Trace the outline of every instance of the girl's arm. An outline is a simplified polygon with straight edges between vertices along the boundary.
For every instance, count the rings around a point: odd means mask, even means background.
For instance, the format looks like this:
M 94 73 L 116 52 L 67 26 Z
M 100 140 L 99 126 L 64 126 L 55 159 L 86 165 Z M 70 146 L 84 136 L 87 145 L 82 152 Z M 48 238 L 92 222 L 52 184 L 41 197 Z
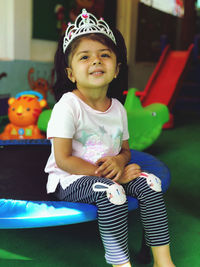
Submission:
M 55 137 L 54 139 L 53 137 L 54 150 L 55 160 L 58 167 L 63 170 L 71 174 L 79 174 L 93 176 L 100 176 L 100 171 L 98 175 L 95 173 L 98 167 L 97 166 L 82 159 L 78 157 L 72 156 L 72 139 L 64 138 L 59 138 Z

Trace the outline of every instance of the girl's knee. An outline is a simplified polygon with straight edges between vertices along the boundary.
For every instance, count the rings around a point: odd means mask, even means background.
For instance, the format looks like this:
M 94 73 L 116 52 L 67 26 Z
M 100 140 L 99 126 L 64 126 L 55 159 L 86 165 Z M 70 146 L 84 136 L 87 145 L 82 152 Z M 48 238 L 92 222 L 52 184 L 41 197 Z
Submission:
M 98 192 L 106 192 L 106 195 L 108 199 L 112 204 L 117 205 L 121 205 L 125 203 L 127 199 L 126 196 L 124 188 L 119 184 L 115 183 L 113 183 L 110 185 L 101 182 L 97 182 L 93 184 L 93 191 Z
M 142 172 L 139 178 L 143 178 L 146 183 L 147 187 L 151 189 L 153 191 L 158 192 L 162 192 L 161 182 L 160 178 L 159 178 L 153 174 L 144 172 Z

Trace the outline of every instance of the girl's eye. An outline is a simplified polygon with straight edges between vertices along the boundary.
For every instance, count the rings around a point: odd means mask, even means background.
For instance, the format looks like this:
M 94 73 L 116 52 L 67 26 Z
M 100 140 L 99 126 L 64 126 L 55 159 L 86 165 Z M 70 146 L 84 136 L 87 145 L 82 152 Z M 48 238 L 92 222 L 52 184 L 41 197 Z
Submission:
M 82 56 L 80 59 L 80 60 L 84 60 L 88 59 L 88 56 L 84 55 L 86 56 Z
M 110 57 L 110 55 L 106 53 L 104 54 L 102 54 L 101 57 Z

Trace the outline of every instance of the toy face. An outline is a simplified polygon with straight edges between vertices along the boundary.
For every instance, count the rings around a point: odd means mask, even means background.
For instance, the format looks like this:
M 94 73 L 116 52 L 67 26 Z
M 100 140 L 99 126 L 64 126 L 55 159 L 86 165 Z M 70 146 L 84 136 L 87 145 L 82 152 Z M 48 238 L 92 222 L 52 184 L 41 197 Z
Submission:
M 10 104 L 8 111 L 8 115 L 10 122 L 17 126 L 27 126 L 31 125 L 36 124 L 38 117 L 42 110 L 42 107 L 41 109 L 40 104 L 37 98 L 35 97 L 23 96 L 25 97 L 20 97 L 17 99 L 13 99 Z

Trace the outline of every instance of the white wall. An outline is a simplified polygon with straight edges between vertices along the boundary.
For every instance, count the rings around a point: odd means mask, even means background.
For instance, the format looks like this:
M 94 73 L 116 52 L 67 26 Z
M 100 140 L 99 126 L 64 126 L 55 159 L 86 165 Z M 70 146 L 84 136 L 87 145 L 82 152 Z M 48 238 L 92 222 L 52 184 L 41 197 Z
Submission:
M 14 60 L 14 59 L 27 60 L 52 61 L 54 56 L 57 44 L 56 42 L 52 42 L 40 40 L 32 39 L 32 0 L 0 0 L 0 57 L 1 61 L 3 59 Z
M 0 58 L 7 59 L 30 59 L 30 52 L 31 30 L 31 18 L 30 20 L 31 12 L 31 0 L 0 0 L 0 30 L 1 34 L 0 41 Z
M 49 62 L 54 60 L 54 56 L 57 48 L 57 42 L 53 41 L 49 41 L 36 39 L 32 39 L 31 42 L 31 52 L 30 59 L 36 61 L 40 61 Z
M 0 0 L 0 45 L 0 58 L 6 59 L 9 58 L 13 58 L 14 54 L 14 52 L 11 44 L 15 41 L 13 39 L 14 37 L 14 33 L 13 35 L 14 27 L 13 29 L 14 12 L 13 10 L 14 8 L 11 2 L 11 0 Z

